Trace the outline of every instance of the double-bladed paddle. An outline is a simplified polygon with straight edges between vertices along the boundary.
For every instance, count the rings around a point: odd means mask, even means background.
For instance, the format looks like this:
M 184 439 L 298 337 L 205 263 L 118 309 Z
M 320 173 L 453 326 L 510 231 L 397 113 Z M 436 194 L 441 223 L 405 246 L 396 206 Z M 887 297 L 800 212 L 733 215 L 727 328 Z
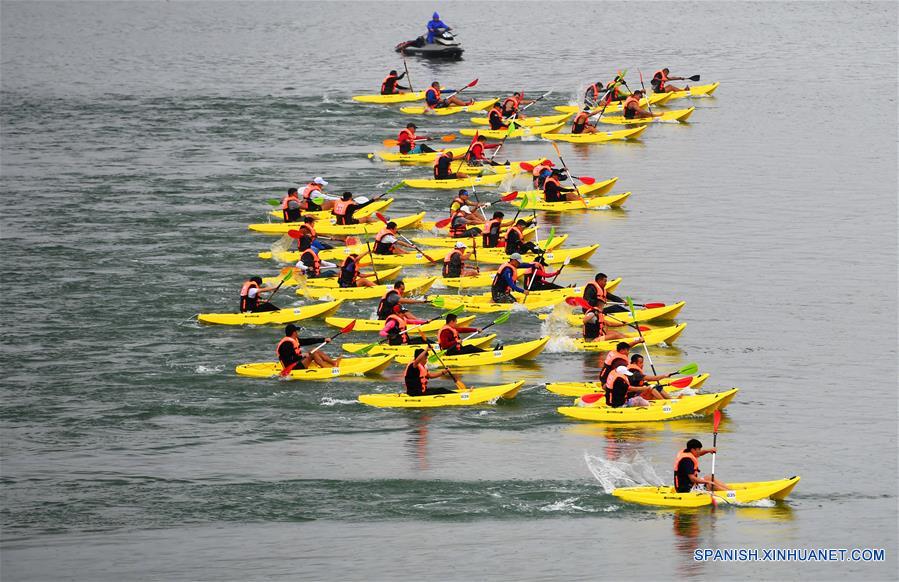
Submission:
M 332 340 L 342 334 L 350 332 L 355 326 L 357 320 L 354 319 L 346 326 L 327 339 Z M 287 377 L 301 360 L 298 360 L 283 368 L 279 374 L 282 377 Z M 308 353 L 310 354 L 314 353 L 330 342 L 328 341 L 322 343 Z

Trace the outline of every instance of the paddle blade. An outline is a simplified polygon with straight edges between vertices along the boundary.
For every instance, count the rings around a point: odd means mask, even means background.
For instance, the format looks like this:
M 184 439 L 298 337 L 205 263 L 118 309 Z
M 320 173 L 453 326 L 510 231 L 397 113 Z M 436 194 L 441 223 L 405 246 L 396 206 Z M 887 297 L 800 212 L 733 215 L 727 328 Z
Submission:
M 439 139 L 444 142 L 450 142 L 454 141 L 457 137 L 456 134 L 450 134 L 443 136 Z
M 678 389 L 687 387 L 691 384 L 693 380 L 693 376 L 686 376 L 675 380 L 669 383 L 667 387 L 676 388 Z
M 448 311 L 447 314 L 451 314 L 458 315 L 464 311 L 464 305 L 458 305 L 458 306 Z M 441 298 L 437 298 L 441 300 L 443 299 Z
M 470 88 L 476 86 L 478 83 L 479 79 L 476 78 L 467 85 L 466 84 L 465 88 Z
M 436 222 L 435 225 L 437 228 L 441 229 L 445 227 L 451 222 L 452 218 L 453 217 L 448 217 L 450 218 L 443 219 Z
M 351 236 L 347 236 L 344 242 L 346 246 L 353 246 L 359 244 L 359 240 L 357 237 Z
M 434 298 L 431 302 L 432 305 L 439 308 L 443 308 L 445 305 L 445 299 L 442 297 L 437 296 L 439 297 Z
M 531 164 L 526 162 L 520 162 L 519 164 L 520 168 L 526 171 L 527 172 L 532 172 L 534 168 L 535 167 Z
M 324 202 L 325 199 L 322 197 L 313 197 L 312 200 L 315 204 L 320 205 Z
M 694 81 L 699 81 L 700 79 L 700 75 L 697 74 L 687 78 L 689 79 L 687 80 Z
M 561 155 L 560 150 L 558 146 L 555 142 L 556 141 L 550 141 L 550 143 L 555 150 L 558 156 L 561 158 Z
M 506 202 L 508 202 L 517 198 L 519 193 L 518 191 L 514 191 L 504 195 L 501 197 L 501 201 Z
M 281 202 L 277 199 L 269 199 L 266 201 L 269 205 L 274 206 L 280 206 Z
M 567 266 L 569 263 L 570 265 L 571 259 L 569 255 L 568 257 L 566 257 L 563 263 L 563 266 Z
M 647 303 L 642 306 L 646 309 L 652 309 L 664 307 L 667 305 L 665 303 L 661 303 L 655 302 L 657 303 Z
M 633 316 L 636 317 L 635 314 L 635 310 L 634 303 L 631 297 L 630 296 L 626 296 L 626 301 L 630 311 Z
M 697 373 L 699 369 L 698 364 L 694 363 L 689 363 L 676 372 L 679 374 L 690 375 Z
M 289 376 L 292 371 L 296 366 L 299 362 L 300 361 L 297 361 L 282 369 L 282 371 L 278 374 L 282 377 L 286 377 Z
M 716 409 L 714 413 L 713 418 L 713 432 L 717 434 L 721 419 L 721 413 L 720 409 Z
M 386 191 L 385 194 L 389 194 L 403 187 L 404 183 L 402 181 L 397 184 Z
M 389 222 L 386 216 L 379 212 L 376 212 L 375 214 L 377 218 L 381 221 L 386 224 Z
M 584 299 L 580 297 L 573 296 L 565 298 L 565 303 L 572 306 L 576 307 L 580 307 L 584 309 L 589 309 L 590 305 Z
M 397 146 L 399 142 L 397 140 L 391 139 L 383 139 L 382 144 L 386 147 L 390 147 Z
M 578 176 L 580 177 L 575 177 L 584 184 L 588 185 L 592 185 L 596 182 L 595 178 L 588 176 Z
M 590 394 L 583 395 L 580 399 L 583 403 L 587 404 L 591 404 L 599 400 L 604 397 L 604 393 L 592 393 Z
M 511 312 L 505 312 L 495 319 L 492 323 L 495 325 L 503 324 L 509 320 Z
M 354 319 L 346 326 L 340 330 L 340 333 L 343 334 L 351 332 L 354 328 L 357 320 Z
M 650 331 L 651 329 L 650 327 L 646 326 L 637 326 L 637 328 L 639 331 L 644 333 Z
M 370 352 L 374 347 L 378 345 L 377 341 L 376 343 L 369 344 L 364 346 L 355 353 L 362 353 L 366 354 Z
M 299 230 L 293 229 L 287 231 L 287 233 L 289 237 L 295 239 L 299 239 L 302 237 L 302 233 Z

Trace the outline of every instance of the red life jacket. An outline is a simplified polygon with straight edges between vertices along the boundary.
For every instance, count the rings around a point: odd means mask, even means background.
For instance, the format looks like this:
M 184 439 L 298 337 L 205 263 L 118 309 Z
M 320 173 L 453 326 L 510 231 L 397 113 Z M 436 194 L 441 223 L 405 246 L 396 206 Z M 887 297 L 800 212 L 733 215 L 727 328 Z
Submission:
M 590 85 L 587 90 L 587 94 L 592 93 L 592 100 L 594 103 L 598 102 L 601 92 L 596 83 Z
M 311 226 L 311 223 L 304 223 L 298 228 L 302 232 L 304 229 L 312 242 L 317 238 L 317 234 L 313 226 Z
M 394 326 L 393 331 L 389 333 L 388 337 L 393 336 L 398 336 L 400 339 L 400 344 L 408 344 L 408 334 L 403 333 L 407 327 L 405 319 L 397 314 L 392 313 L 385 319 L 385 327 L 389 321 L 394 321 Z M 389 345 L 397 345 L 392 343 L 388 340 Z
M 513 95 L 504 99 L 502 103 L 502 107 L 503 111 L 507 114 L 516 112 L 520 104 L 519 98 Z
M 664 92 L 668 79 L 667 75 L 664 70 L 660 70 L 655 72 L 653 76 L 653 80 L 656 81 L 657 79 L 658 92 Z
M 699 461 L 697 457 L 688 451 L 681 450 L 677 455 L 675 459 L 673 468 L 674 470 L 674 481 L 673 481 L 675 490 L 679 489 L 681 484 L 678 481 L 678 466 L 681 460 L 686 459 L 684 458 L 690 459 L 693 464 L 693 470 L 691 473 L 695 476 L 699 477 Z
M 449 157 L 445 151 L 439 155 L 435 160 L 433 168 L 433 174 L 435 179 L 446 179 L 444 178 L 440 178 L 439 174 L 439 170 L 442 160 L 449 160 Z M 450 159 L 450 162 L 447 166 L 448 171 L 452 161 Z
M 256 307 L 259 298 L 258 295 L 253 298 L 249 298 L 249 291 L 254 288 L 259 290 L 260 286 L 255 281 L 249 280 L 244 282 L 240 292 L 240 311 L 242 312 L 252 311 L 252 309 Z
M 288 336 L 286 336 L 280 340 L 276 347 L 275 352 L 280 361 L 280 350 L 281 346 L 285 343 L 289 343 L 293 344 L 294 351 L 299 359 L 303 357 L 303 352 L 298 339 Z M 283 361 L 281 365 L 285 365 Z
M 491 129 L 497 130 L 505 127 L 503 111 L 499 104 L 494 104 L 488 113 L 488 120 L 490 124 Z
M 633 95 L 629 95 L 625 100 L 623 106 L 623 114 L 626 119 L 633 119 L 636 113 L 636 109 L 639 108 L 640 100 Z M 635 106 L 634 108 L 630 108 L 631 104 Z
M 416 134 L 412 129 L 406 128 L 399 132 L 397 140 L 400 153 L 409 153 L 415 146 L 415 140 Z
M 388 75 L 382 83 L 381 88 L 380 94 L 382 95 L 395 94 L 399 92 L 396 88 L 396 83 L 398 79 L 397 75 Z M 390 85 L 391 89 L 388 89 L 388 85 Z
M 468 161 L 473 161 L 480 160 L 484 159 L 484 152 L 485 148 L 483 143 L 479 142 L 475 142 L 471 147 L 469 151 L 468 158 L 467 156 Z
M 461 249 L 455 249 L 448 254 L 447 254 L 443 261 L 442 274 L 443 277 L 457 277 L 462 275 L 460 274 L 450 274 L 449 269 L 452 261 L 455 256 L 458 256 L 460 265 L 460 272 L 464 267 L 464 262 L 462 258 L 464 253 Z
M 589 118 L 589 113 L 582 111 L 574 117 L 571 130 L 571 133 L 583 133 L 585 127 Z
M 414 395 L 425 395 L 427 390 L 428 380 L 428 371 L 425 364 L 420 364 L 416 365 L 413 361 L 408 364 L 404 373 L 404 380 L 406 387 L 407 394 Z
M 441 349 L 448 349 L 461 346 L 460 337 L 458 331 L 448 324 L 441 328 L 438 334 L 438 342 Z

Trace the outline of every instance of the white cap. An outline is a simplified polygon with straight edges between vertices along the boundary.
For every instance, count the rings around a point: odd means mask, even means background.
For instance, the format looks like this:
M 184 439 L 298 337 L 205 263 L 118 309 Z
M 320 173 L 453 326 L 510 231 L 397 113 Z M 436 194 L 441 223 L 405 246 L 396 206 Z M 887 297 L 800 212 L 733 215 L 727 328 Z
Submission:
M 326 181 L 321 177 L 316 177 L 313 179 L 313 183 L 324 186 L 328 185 L 328 182 Z
M 471 211 L 470 207 L 466 205 L 462 205 L 464 206 L 461 206 L 460 211 L 464 213 L 470 213 Z
M 616 368 L 616 372 L 617 372 L 623 375 L 629 376 L 633 376 L 633 374 L 627 367 L 622 365 Z
M 455 248 L 460 249 L 466 248 L 466 244 L 465 243 L 460 241 L 455 243 Z
M 522 261 L 522 257 L 521 254 L 517 253 L 514 253 L 509 257 L 511 261 L 512 260 Z

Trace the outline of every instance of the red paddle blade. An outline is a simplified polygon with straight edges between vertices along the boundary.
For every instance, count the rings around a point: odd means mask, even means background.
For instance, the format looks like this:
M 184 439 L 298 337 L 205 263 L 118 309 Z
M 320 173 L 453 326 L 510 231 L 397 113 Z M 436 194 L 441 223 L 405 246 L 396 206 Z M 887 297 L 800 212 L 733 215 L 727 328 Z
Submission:
M 579 181 L 583 183 L 583 184 L 590 185 L 594 184 L 596 182 L 595 178 L 588 176 L 578 176 L 580 177 L 576 177 Z
M 534 168 L 535 167 L 531 164 L 526 162 L 520 162 L 519 165 L 522 169 L 528 172 L 532 172 Z
M 386 216 L 381 213 L 377 212 L 375 214 L 377 218 L 385 224 L 389 222 Z
M 292 229 L 287 232 L 288 236 L 294 239 L 300 239 L 302 235 L 302 233 L 298 230 Z
M 518 196 L 518 191 L 514 191 L 500 197 L 503 202 L 508 202 L 517 198 Z
M 715 411 L 713 417 L 713 432 L 717 434 L 719 426 L 721 419 L 721 413 L 720 409 L 716 410 Z
M 436 227 L 441 229 L 445 227 L 451 222 L 452 218 L 453 217 L 450 217 L 436 222 L 435 225 Z
M 642 306 L 646 309 L 651 309 L 664 307 L 667 305 L 664 303 L 647 303 Z
M 644 333 L 651 330 L 651 328 L 647 326 L 638 326 L 639 330 L 639 331 Z
M 693 380 L 693 376 L 688 376 L 681 378 L 679 378 L 669 383 L 668 387 L 678 388 L 678 389 L 687 387 L 691 384 Z
M 581 401 L 586 404 L 590 404 L 595 402 L 604 397 L 604 393 L 590 393 L 592 394 L 587 394 L 581 397 Z
M 467 85 L 466 84 L 466 88 L 470 88 L 476 86 L 478 83 L 479 79 L 476 78 Z
M 590 309 L 590 305 L 583 298 L 579 297 L 572 296 L 565 299 L 565 302 L 569 305 L 586 309 Z
M 288 366 L 282 369 L 282 371 L 278 374 L 282 377 L 287 377 L 299 362 L 294 362 Z
M 355 237 L 351 236 L 347 236 L 344 242 L 346 246 L 350 246 L 355 245 L 359 243 L 359 239 Z
M 347 333 L 353 330 L 356 324 L 357 320 L 353 319 L 348 325 L 341 329 L 341 333 Z

